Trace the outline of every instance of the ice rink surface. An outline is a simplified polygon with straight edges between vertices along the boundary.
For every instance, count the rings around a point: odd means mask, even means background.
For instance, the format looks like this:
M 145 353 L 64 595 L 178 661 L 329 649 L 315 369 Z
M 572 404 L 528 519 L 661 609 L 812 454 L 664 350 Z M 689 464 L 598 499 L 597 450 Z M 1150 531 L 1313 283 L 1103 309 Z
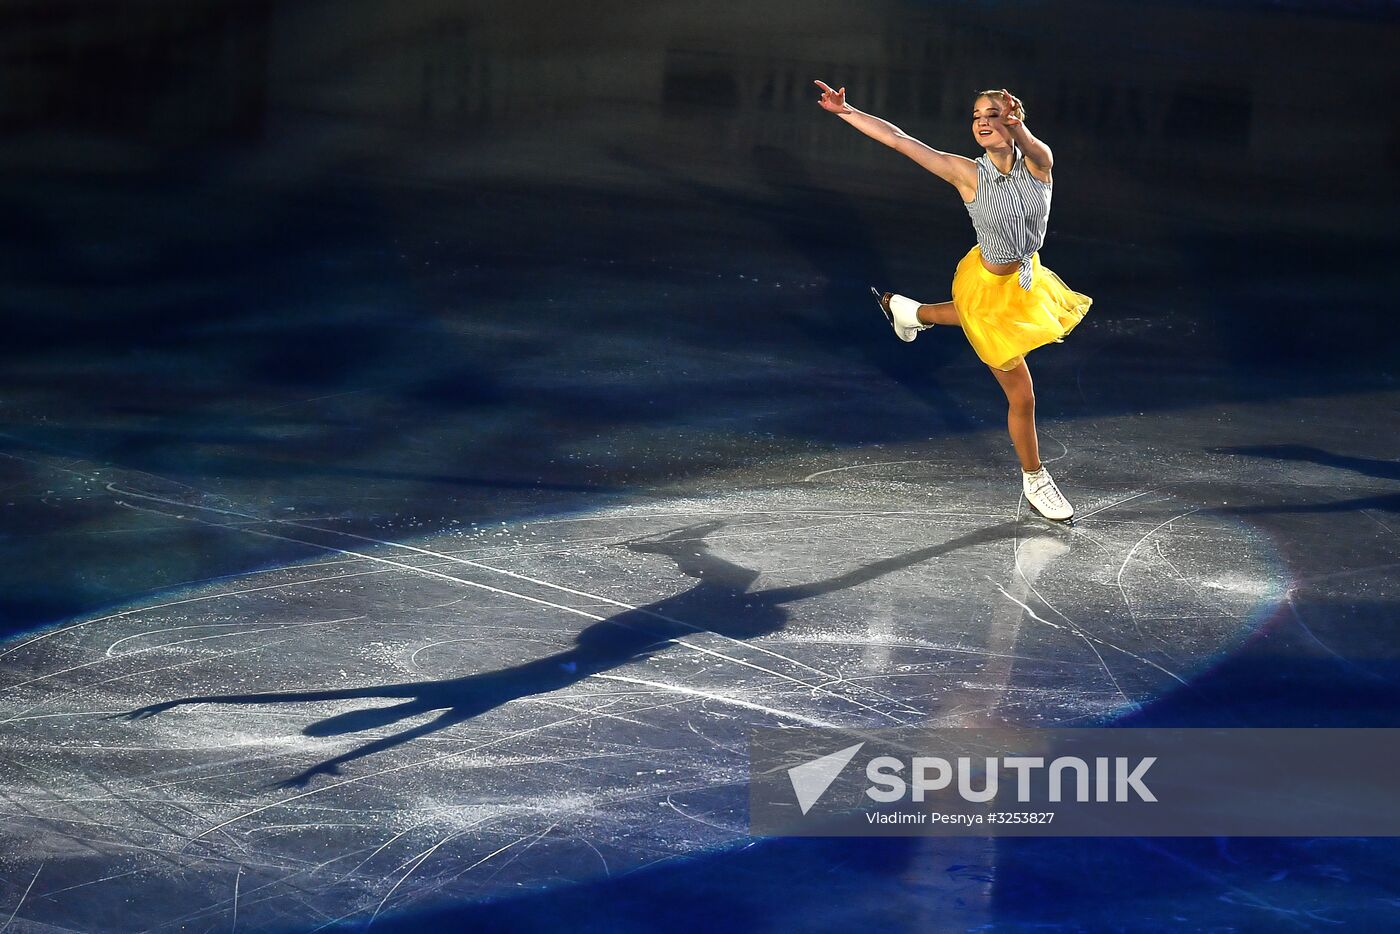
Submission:
M 963 470 L 973 439 L 928 447 L 925 458 L 872 459 L 814 470 L 778 463 L 765 484 L 755 471 L 709 479 L 709 495 L 654 494 L 636 502 L 417 532 L 330 516 L 299 518 L 137 474 L 65 463 L 51 485 L 78 486 L 131 521 L 216 536 L 295 545 L 306 559 L 207 581 L 11 640 L 4 646 L 3 720 L 6 878 L 44 883 L 20 915 L 35 930 L 219 930 L 237 916 L 252 929 L 306 929 L 586 882 L 752 845 L 746 834 L 746 731 L 759 726 L 1098 725 L 1124 718 L 1191 685 L 1251 641 L 1302 625 L 1290 600 L 1301 586 L 1282 543 L 1257 521 L 1277 489 L 1241 503 L 1237 457 L 1205 458 L 1195 477 L 1154 488 L 1074 486 L 1080 517 L 1073 530 L 1029 516 L 989 471 Z M 994 863 L 990 842 L 924 842 L 925 858 Z M 905 894 L 911 907 L 977 886 L 947 873 Z M 985 893 L 957 910 L 949 930 L 990 918 Z M 1389 567 L 1345 571 L 1350 587 L 1385 588 Z M 1378 547 L 1390 545 L 1384 514 L 1368 518 Z

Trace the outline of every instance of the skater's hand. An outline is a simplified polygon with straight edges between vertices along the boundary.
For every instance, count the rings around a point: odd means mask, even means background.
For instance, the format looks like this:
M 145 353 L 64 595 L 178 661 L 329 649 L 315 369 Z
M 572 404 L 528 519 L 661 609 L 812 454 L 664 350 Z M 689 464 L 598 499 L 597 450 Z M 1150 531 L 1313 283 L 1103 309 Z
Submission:
M 821 107 L 830 112 L 840 114 L 847 114 L 852 112 L 852 108 L 845 101 L 845 90 L 844 86 L 838 90 L 834 90 L 820 80 L 813 81 L 823 92 L 818 102 Z
M 1009 90 L 1002 88 L 1001 92 L 1006 102 L 1002 116 L 1004 124 L 1009 128 L 1022 125 L 1024 112 L 1024 108 L 1020 99 L 1011 94 Z

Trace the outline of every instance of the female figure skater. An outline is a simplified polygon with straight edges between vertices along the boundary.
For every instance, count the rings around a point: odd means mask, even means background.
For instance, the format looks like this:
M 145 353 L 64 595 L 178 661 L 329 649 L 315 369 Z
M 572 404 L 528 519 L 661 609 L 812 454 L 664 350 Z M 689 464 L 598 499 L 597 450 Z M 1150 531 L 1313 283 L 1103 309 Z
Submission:
M 925 305 L 902 295 L 873 291 L 897 337 L 913 342 L 919 331 L 936 325 L 958 326 L 1001 385 L 1009 402 L 1008 429 L 1023 470 L 1023 493 L 1033 509 L 1048 520 L 1071 521 L 1074 512 L 1039 459 L 1032 380 L 1023 356 L 1037 347 L 1060 340 L 1084 317 L 1093 299 L 1068 288 L 1054 272 L 1041 265 L 1037 252 L 1044 240 L 1051 200 L 1053 156 L 1048 146 L 1027 130 L 1023 103 L 1005 89 L 982 91 L 974 102 L 971 121 L 973 137 L 985 152 L 975 160 L 931 148 L 887 121 L 862 112 L 845 102 L 845 88 L 834 90 L 819 80 L 820 105 L 867 135 L 902 153 L 958 189 L 979 240 L 958 264 L 952 283 L 952 301 Z

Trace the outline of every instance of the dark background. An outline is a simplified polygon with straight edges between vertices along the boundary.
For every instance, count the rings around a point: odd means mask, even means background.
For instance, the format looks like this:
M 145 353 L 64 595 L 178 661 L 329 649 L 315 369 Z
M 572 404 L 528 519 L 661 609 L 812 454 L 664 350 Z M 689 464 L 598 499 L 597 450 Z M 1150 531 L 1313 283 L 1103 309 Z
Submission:
M 831 452 L 985 428 L 1005 417 L 999 399 L 958 388 L 975 370 L 951 344 L 914 359 L 870 325 L 867 283 L 945 301 L 953 267 L 973 238 L 953 189 L 816 108 L 813 77 L 847 88 L 851 102 L 939 148 L 975 156 L 967 115 L 977 89 L 1007 86 L 1027 103 L 1027 124 L 1056 151 L 1056 189 L 1045 263 L 1095 299 L 1094 328 L 1039 371 L 1060 389 L 1041 414 L 1070 419 L 1275 399 L 1284 422 L 1296 398 L 1393 399 L 1394 379 L 1400 18 L 1390 2 L 1220 2 L 484 2 L 331 0 L 12 2 L 0 6 L 0 304 L 0 435 L 6 455 L 0 495 L 0 632 L 20 632 L 156 592 L 297 557 L 274 543 L 247 552 L 194 530 L 160 532 L 137 548 L 111 547 L 127 518 L 94 489 L 46 502 L 52 477 L 109 467 L 287 509 L 356 511 L 367 517 L 493 518 L 555 508 L 584 496 L 618 496 L 800 451 Z M 1205 876 L 1308 863 L 1366 876 L 1396 860 L 1390 843 L 1020 841 L 1001 849 L 1000 897 L 1008 924 L 1107 925 L 1150 891 L 1188 899 Z M 904 867 L 900 841 L 781 842 L 521 905 L 470 908 L 453 923 L 544 925 L 559 917 L 641 926 L 728 911 L 754 926 L 783 924 L 771 892 L 845 867 L 867 895 Z M 1356 620 L 1386 676 L 1338 680 L 1332 668 L 1235 658 L 1156 718 L 1233 725 L 1395 725 L 1392 604 L 1362 595 L 1334 620 Z M 1358 453 L 1278 454 L 1395 480 L 1392 405 L 1344 401 L 1337 416 Z M 897 396 L 936 400 L 935 412 L 910 421 L 840 384 L 841 356 L 877 367 Z M 828 362 L 800 376 L 725 362 L 737 350 L 770 361 L 801 353 Z M 674 351 L 640 358 L 629 347 L 659 338 Z M 1394 514 L 1395 495 L 1373 492 L 1366 507 Z M 591 443 L 605 432 L 629 443 L 606 451 Z M 298 404 L 340 399 L 303 416 Z

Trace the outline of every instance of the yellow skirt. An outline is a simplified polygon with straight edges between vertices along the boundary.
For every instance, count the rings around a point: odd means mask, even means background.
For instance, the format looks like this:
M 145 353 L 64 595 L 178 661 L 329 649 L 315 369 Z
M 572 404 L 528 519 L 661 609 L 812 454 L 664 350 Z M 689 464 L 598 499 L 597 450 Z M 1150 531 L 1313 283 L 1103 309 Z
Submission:
M 1058 342 L 1080 322 L 1093 303 L 1090 297 L 1069 289 L 1053 271 L 1041 265 L 1038 252 L 1032 255 L 1032 286 L 1029 292 L 1020 288 L 1017 271 L 1002 275 L 992 274 L 982 265 L 980 247 L 974 246 L 959 263 L 953 280 L 952 296 L 964 333 L 981 360 L 996 369 L 1006 371 L 1017 367 L 1029 351 L 1052 342 Z

